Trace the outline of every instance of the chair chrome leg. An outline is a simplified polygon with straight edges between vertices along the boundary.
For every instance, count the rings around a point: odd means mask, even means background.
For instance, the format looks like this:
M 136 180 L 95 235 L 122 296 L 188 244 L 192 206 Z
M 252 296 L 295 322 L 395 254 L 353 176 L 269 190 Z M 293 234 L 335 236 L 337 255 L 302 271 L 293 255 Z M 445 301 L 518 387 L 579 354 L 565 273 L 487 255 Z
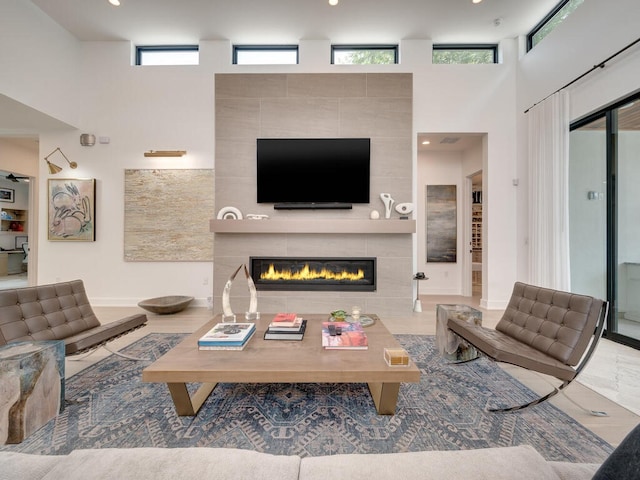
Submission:
M 503 413 L 521 410 L 541 403 L 545 401 L 559 393 L 562 393 L 565 397 L 567 399 L 582 410 L 591 415 L 601 417 L 607 417 L 608 413 L 603 411 L 591 410 L 584 407 L 569 397 L 564 389 L 572 382 L 570 381 L 565 381 L 561 386 L 557 388 L 555 386 L 553 391 L 546 395 L 537 399 L 522 405 L 512 407 L 500 408 L 488 408 L 487 410 L 491 412 L 501 412 Z
M 559 388 L 554 388 L 554 390 L 546 395 L 525 404 L 510 407 L 500 408 L 488 408 L 487 410 L 491 412 L 498 413 L 504 413 L 517 411 L 525 409 L 539 404 L 547 400 L 555 395 L 560 392 Z M 562 385 L 560 388 L 563 388 Z

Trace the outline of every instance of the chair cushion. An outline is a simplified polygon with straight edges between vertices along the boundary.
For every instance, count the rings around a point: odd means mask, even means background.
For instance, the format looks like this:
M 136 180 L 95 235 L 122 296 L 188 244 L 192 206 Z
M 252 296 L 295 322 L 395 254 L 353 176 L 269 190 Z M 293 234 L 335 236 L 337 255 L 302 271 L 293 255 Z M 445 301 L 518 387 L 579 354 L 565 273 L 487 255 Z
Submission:
M 78 333 L 101 325 L 91 307 L 82 280 L 73 281 L 29 287 L 4 290 L 0 291 L 0 345 L 13 341 L 30 341 L 61 340 Z
M 505 334 L 567 365 L 577 365 L 593 336 L 603 302 L 590 296 L 570 293 L 529 285 L 520 282 L 516 282 L 508 305 L 502 318 L 496 326 L 496 330 Z
M 450 318 L 447 323 L 447 327 L 464 338 L 488 356 L 498 361 L 516 365 L 545 374 L 551 375 L 562 380 L 572 380 L 577 372 L 570 366 L 564 364 L 558 360 L 503 333 L 495 330 L 480 326 L 455 318 Z

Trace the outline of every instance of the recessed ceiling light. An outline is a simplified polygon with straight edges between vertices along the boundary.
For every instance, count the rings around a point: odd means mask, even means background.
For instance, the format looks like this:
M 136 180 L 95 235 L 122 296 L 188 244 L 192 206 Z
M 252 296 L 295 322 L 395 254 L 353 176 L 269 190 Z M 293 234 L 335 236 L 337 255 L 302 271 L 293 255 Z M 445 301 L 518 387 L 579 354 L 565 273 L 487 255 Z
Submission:
M 120 6 L 120 1 L 118 0 L 108 0 L 111 5 L 116 6 Z
M 472 0 L 472 3 L 475 4 L 481 3 L 482 0 Z
M 334 6 L 338 4 L 339 2 L 339 0 L 329 0 L 329 5 Z
M 423 145 L 427 145 L 431 143 L 430 142 L 429 140 L 426 140 L 422 142 Z

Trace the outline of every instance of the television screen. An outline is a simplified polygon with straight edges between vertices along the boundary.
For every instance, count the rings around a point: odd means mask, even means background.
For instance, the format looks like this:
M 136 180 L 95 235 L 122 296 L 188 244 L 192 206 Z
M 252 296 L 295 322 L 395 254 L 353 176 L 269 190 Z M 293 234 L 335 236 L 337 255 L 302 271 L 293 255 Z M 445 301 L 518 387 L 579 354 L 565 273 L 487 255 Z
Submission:
M 257 203 L 307 203 L 311 204 L 334 203 L 370 203 L 370 138 L 307 138 L 303 139 L 257 139 Z

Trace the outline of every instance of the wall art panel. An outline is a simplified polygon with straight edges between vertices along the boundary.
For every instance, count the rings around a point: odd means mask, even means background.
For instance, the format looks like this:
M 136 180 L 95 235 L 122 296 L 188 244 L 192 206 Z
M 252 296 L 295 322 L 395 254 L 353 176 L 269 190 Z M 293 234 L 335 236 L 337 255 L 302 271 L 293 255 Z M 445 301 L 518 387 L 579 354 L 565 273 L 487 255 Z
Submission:
M 214 203 L 214 169 L 129 169 L 125 170 L 124 255 L 125 261 L 177 261 L 181 262 L 198 261 L 213 261 L 213 235 L 209 229 L 209 220 L 215 216 Z
M 457 214 L 456 185 L 426 185 L 426 263 L 456 263 L 457 259 Z

